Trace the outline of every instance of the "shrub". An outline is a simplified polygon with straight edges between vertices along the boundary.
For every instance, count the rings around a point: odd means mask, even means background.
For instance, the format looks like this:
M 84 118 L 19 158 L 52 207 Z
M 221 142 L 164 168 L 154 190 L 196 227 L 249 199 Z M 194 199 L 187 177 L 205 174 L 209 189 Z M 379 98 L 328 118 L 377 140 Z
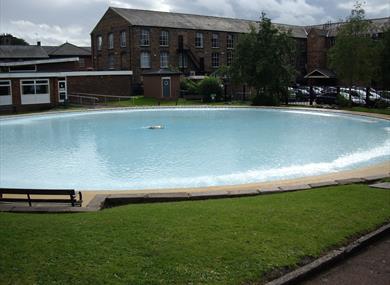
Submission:
M 339 94 L 338 94 L 336 98 L 336 104 L 341 107 L 348 107 L 350 104 L 349 100 L 347 99 L 343 96 Z
M 205 77 L 204 79 L 199 82 L 198 87 L 199 94 L 202 95 L 203 101 L 204 102 L 209 102 L 213 101 L 211 94 L 215 94 L 214 102 L 215 101 L 221 101 L 222 97 L 222 89 L 220 80 L 214 77 Z
M 187 78 L 185 78 L 180 82 L 180 86 L 181 90 L 185 90 L 188 91 L 189 94 L 198 94 L 198 85 L 193 81 Z
M 374 107 L 380 109 L 384 109 L 390 106 L 389 103 L 384 100 L 377 100 L 375 103 Z
M 258 95 L 255 96 L 252 102 L 252 105 L 259 106 L 277 106 L 280 104 L 279 97 L 271 92 L 265 91 L 267 92 L 263 92 Z

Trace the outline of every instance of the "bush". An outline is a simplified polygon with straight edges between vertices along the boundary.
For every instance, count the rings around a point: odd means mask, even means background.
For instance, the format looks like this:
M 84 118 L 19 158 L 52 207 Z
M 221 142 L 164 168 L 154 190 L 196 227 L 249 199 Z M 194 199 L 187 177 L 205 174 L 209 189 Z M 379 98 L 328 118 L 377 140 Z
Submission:
M 277 106 L 280 104 L 279 97 L 276 95 L 270 92 L 263 92 L 258 95 L 255 96 L 252 102 L 252 105 L 259 106 Z
M 390 106 L 389 103 L 383 100 L 377 100 L 375 103 L 374 107 L 380 109 L 384 109 Z
M 194 95 L 198 94 L 198 85 L 193 81 L 187 78 L 185 78 L 180 82 L 180 86 L 181 90 L 185 90 L 188 91 L 189 94 Z
M 347 99 L 343 96 L 339 94 L 338 94 L 336 98 L 336 104 L 341 107 L 348 107 L 350 104 L 349 100 Z
M 222 97 L 222 89 L 220 80 L 214 77 L 205 77 L 204 79 L 199 82 L 198 87 L 199 94 L 202 95 L 203 101 L 204 102 L 221 101 Z M 213 96 L 215 96 L 214 100 L 212 100 L 212 96 L 210 95 L 214 94 Z

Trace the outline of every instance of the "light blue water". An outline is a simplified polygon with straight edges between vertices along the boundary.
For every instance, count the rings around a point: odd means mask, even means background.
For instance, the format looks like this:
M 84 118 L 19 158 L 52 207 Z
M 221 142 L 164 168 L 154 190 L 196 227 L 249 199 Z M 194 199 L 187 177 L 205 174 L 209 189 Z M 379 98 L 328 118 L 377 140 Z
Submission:
M 135 110 L 109 111 L 33 116 L 0 120 L 0 187 L 57 188 L 70 188 L 92 190 L 166 188 L 240 184 L 321 174 L 360 167 L 390 159 L 390 121 L 332 113 L 263 109 L 161 109 L 157 110 Z M 150 130 L 145 127 L 151 125 L 165 125 L 165 130 Z

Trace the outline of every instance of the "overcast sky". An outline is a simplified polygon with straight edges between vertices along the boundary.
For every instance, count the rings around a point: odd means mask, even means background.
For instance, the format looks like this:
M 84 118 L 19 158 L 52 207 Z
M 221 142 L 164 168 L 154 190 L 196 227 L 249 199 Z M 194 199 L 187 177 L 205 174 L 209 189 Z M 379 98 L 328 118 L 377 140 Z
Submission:
M 344 0 L 189 0 L 63 0 L 0 0 L 0 33 L 10 33 L 16 36 L 21 37 L 31 44 L 35 44 L 38 39 L 44 45 L 57 45 L 67 41 L 79 45 L 90 45 L 90 38 L 89 34 L 109 6 L 128 8 L 146 9 L 162 11 L 180 12 L 216 16 L 232 17 L 246 19 L 257 20 L 262 10 L 266 12 L 273 22 L 289 24 L 307 25 L 324 23 L 328 21 L 337 21 L 345 18 L 350 14 L 354 1 Z M 390 0 L 366 0 L 364 6 L 368 18 L 390 17 Z

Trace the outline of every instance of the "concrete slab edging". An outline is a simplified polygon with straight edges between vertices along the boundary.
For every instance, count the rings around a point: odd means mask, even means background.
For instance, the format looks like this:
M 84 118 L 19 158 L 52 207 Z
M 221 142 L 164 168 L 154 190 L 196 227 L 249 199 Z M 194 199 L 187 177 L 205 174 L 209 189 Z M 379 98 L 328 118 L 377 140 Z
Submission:
M 310 263 L 299 268 L 267 283 L 264 285 L 285 285 L 296 284 L 301 281 L 308 278 L 322 270 L 329 268 L 335 263 L 345 259 L 357 251 L 361 249 L 375 241 L 386 234 L 390 233 L 390 222 L 380 228 L 365 235 L 357 239 L 348 245 L 338 248 L 319 258 Z
M 245 197 L 261 195 L 275 194 L 307 190 L 330 186 L 344 185 L 356 183 L 368 183 L 390 177 L 390 175 L 378 175 L 374 176 L 370 176 L 338 180 L 331 180 L 322 182 L 305 184 L 300 184 L 285 186 L 276 186 L 269 188 L 235 190 L 222 190 L 198 192 L 178 192 L 156 193 L 140 193 L 97 195 L 95 197 L 87 206 L 87 208 L 93 208 L 99 210 L 98 205 L 101 205 L 100 209 L 107 207 L 112 207 L 129 204 L 138 203 L 171 202 L 215 199 L 228 198 Z
M 284 185 L 254 189 L 228 190 L 219 190 L 196 192 L 192 192 L 178 191 L 180 192 L 140 193 L 112 194 L 97 194 L 85 207 L 34 207 L 6 204 L 0 205 L 0 212 L 22 212 L 45 213 L 67 213 L 94 212 L 106 208 L 130 204 L 141 203 L 169 202 L 188 201 L 228 198 L 247 197 L 261 195 L 277 194 L 321 188 L 322 187 L 342 185 L 357 183 L 369 183 L 390 177 L 390 174 L 386 175 L 379 175 L 353 178 L 338 180 L 332 180 L 306 184 Z

